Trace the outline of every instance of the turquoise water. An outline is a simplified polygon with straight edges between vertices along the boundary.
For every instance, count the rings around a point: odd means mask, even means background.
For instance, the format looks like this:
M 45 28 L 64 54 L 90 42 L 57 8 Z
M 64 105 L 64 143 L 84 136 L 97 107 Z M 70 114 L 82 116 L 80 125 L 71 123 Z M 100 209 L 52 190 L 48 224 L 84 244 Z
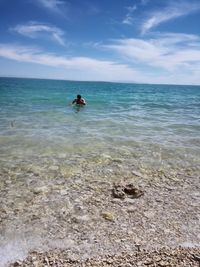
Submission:
M 0 78 L 0 154 L 1 166 L 7 168 L 25 163 L 38 164 L 42 159 L 49 158 L 64 157 L 68 160 L 79 156 L 88 160 L 102 162 L 109 157 L 132 160 L 134 164 L 147 169 L 159 169 L 196 168 L 200 162 L 200 86 L 151 85 L 95 82 L 79 82 L 48 80 Z M 80 109 L 68 105 L 79 92 L 87 101 L 87 106 Z
M 109 190 L 114 181 L 130 179 L 137 183 L 147 183 L 153 181 L 158 185 L 160 180 L 165 184 L 169 182 L 182 182 L 186 176 L 188 181 L 199 178 L 200 163 L 200 86 L 147 85 L 93 82 L 75 82 L 48 80 L 0 78 L 0 226 L 0 255 L 1 261 L 0 266 L 4 266 L 8 261 L 25 257 L 26 253 L 37 248 L 46 249 L 63 246 L 70 246 L 67 238 L 78 239 L 72 218 L 82 211 L 77 211 L 76 204 L 80 206 L 86 214 L 100 214 L 101 206 L 98 201 L 90 205 L 95 198 L 109 198 L 110 192 L 102 193 L 102 183 Z M 87 105 L 79 109 L 70 105 L 77 94 L 81 94 L 87 100 Z M 185 238 L 190 231 L 187 227 L 187 233 L 181 230 Z

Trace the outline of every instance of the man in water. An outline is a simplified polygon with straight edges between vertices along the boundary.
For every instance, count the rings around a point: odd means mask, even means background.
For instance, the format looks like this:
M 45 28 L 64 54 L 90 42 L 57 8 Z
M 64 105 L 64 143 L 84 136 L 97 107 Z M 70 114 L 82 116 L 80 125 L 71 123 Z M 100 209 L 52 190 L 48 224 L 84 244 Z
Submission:
M 73 100 L 72 104 L 81 105 L 86 105 L 86 101 L 80 96 L 82 95 L 77 95 L 77 98 Z

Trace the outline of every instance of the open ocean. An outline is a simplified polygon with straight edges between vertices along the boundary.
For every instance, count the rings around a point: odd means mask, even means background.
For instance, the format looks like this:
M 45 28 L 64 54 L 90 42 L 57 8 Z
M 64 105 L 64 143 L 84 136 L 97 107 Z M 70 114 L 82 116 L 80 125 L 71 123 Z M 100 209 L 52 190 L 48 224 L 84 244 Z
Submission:
M 69 161 L 77 156 L 92 160 L 96 157 L 103 161 L 106 156 L 117 158 L 130 157 L 134 163 L 144 168 L 165 169 L 194 168 L 200 165 L 200 86 L 153 85 L 94 82 L 78 82 L 49 80 L 0 78 L 0 160 L 1 167 L 7 168 L 22 164 L 37 164 L 47 157 L 52 158 L 63 155 Z M 87 105 L 79 110 L 69 105 L 79 92 L 86 99 Z
M 86 202 L 95 191 L 87 186 L 93 179 L 93 185 L 97 181 L 110 181 L 136 177 L 149 177 L 153 179 L 159 176 L 165 182 L 172 178 L 183 177 L 186 172 L 188 181 L 194 177 L 198 177 L 200 169 L 200 86 L 151 85 L 98 82 L 81 82 L 34 79 L 0 78 L 0 200 L 1 204 L 0 215 L 0 266 L 4 266 L 8 261 L 25 256 L 28 251 L 38 247 L 43 244 L 51 247 L 59 238 L 63 240 L 69 236 L 75 237 L 70 220 L 70 214 L 76 214 L 75 204 L 79 203 L 86 208 Z M 87 105 L 80 108 L 69 105 L 78 93 L 86 100 Z M 71 245 L 67 238 L 65 244 Z

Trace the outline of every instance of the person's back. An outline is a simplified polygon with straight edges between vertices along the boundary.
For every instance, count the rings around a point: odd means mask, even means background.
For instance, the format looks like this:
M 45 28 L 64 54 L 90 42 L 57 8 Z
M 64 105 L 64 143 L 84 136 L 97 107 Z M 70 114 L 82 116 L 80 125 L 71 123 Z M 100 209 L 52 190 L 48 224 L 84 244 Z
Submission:
M 72 104 L 82 105 L 86 105 L 86 104 L 85 100 L 80 96 L 82 95 L 77 95 L 77 98 L 73 100 Z

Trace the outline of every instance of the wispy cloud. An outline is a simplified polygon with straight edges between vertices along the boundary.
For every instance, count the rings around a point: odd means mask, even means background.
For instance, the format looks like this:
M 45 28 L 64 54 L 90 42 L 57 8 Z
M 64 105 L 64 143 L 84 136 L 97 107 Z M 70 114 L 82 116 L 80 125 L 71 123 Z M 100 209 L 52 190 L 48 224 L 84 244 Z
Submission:
M 148 17 L 143 23 L 141 27 L 141 33 L 143 34 L 162 23 L 175 19 L 179 17 L 188 15 L 199 10 L 200 8 L 200 2 L 194 1 L 185 1 L 171 2 L 169 1 L 167 6 L 161 10 L 157 10 L 151 13 Z
M 87 57 L 71 57 L 57 56 L 59 55 L 45 53 L 39 50 L 30 47 L 18 46 L 19 45 L 0 44 L 0 56 L 11 60 L 15 60 L 19 62 L 34 63 L 54 67 L 58 67 L 66 69 L 69 71 L 77 70 L 76 79 L 77 79 L 79 75 L 83 75 L 85 79 L 91 80 L 91 76 L 93 80 L 102 80 L 106 81 L 117 80 L 123 80 L 130 81 L 137 80 L 142 78 L 142 74 L 135 70 L 129 67 L 125 64 L 120 64 L 112 61 L 100 60 L 95 59 Z
M 198 37 L 194 36 L 185 36 L 186 39 L 194 42 L 196 49 L 191 49 L 181 50 L 176 49 L 173 54 L 172 47 L 168 50 L 164 47 L 162 38 L 149 42 L 142 40 L 132 39 L 120 40 L 115 43 L 115 47 L 109 47 L 109 49 L 117 50 L 121 54 L 128 57 L 133 60 L 154 66 L 159 67 L 159 71 L 153 72 L 153 68 L 147 69 L 144 64 L 141 71 L 139 65 L 136 64 L 134 68 L 127 63 L 118 63 L 113 61 L 99 60 L 87 57 L 68 57 L 51 54 L 33 48 L 10 44 L 0 44 L 0 57 L 1 57 L 20 62 L 21 64 L 28 63 L 33 63 L 56 68 L 47 70 L 50 72 L 55 71 L 59 76 L 59 73 L 65 73 L 59 78 L 81 80 L 118 81 L 150 83 L 194 84 L 200 84 L 200 42 Z M 178 66 L 180 67 L 170 72 L 162 72 L 162 68 L 167 69 L 171 66 Z M 142 56 L 142 53 L 149 49 L 146 48 L 151 48 L 150 52 Z M 137 46 L 136 50 L 131 51 L 131 47 Z M 180 41 L 184 40 L 184 36 L 180 35 Z M 171 36 L 171 44 L 174 43 Z M 154 54 L 150 55 L 152 51 Z M 159 46 L 157 50 L 157 45 Z
M 166 33 L 163 35 L 157 35 L 157 37 L 147 40 L 133 38 L 131 39 L 124 39 L 118 40 L 110 44 L 105 45 L 103 47 L 114 51 L 121 55 L 121 57 L 130 62 L 137 64 L 144 64 L 142 65 L 157 67 L 169 72 L 173 72 L 185 67 L 189 72 L 192 68 L 193 64 L 200 64 L 200 37 L 195 35 Z
M 88 15 L 97 15 L 103 11 L 96 5 L 92 3 L 88 2 L 82 2 L 85 4 L 86 12 Z
M 143 5 L 147 5 L 149 1 L 150 0 L 141 0 L 141 4 Z
M 64 32 L 60 29 L 56 27 L 46 24 L 44 24 L 36 22 L 29 22 L 28 24 L 18 25 L 13 28 L 9 29 L 12 31 L 14 31 L 20 34 L 30 38 L 45 38 L 45 37 L 49 38 L 53 40 L 59 44 L 63 46 L 65 46 L 64 36 Z
M 126 8 L 128 11 L 128 12 L 122 22 L 124 24 L 132 25 L 133 21 L 133 13 L 137 8 L 137 6 L 135 5 L 131 6 L 130 6 Z
M 38 4 L 44 8 L 52 12 L 57 13 L 63 14 L 63 11 L 62 10 L 65 5 L 66 7 L 66 1 L 58 0 L 34 0 L 33 3 L 37 3 Z

